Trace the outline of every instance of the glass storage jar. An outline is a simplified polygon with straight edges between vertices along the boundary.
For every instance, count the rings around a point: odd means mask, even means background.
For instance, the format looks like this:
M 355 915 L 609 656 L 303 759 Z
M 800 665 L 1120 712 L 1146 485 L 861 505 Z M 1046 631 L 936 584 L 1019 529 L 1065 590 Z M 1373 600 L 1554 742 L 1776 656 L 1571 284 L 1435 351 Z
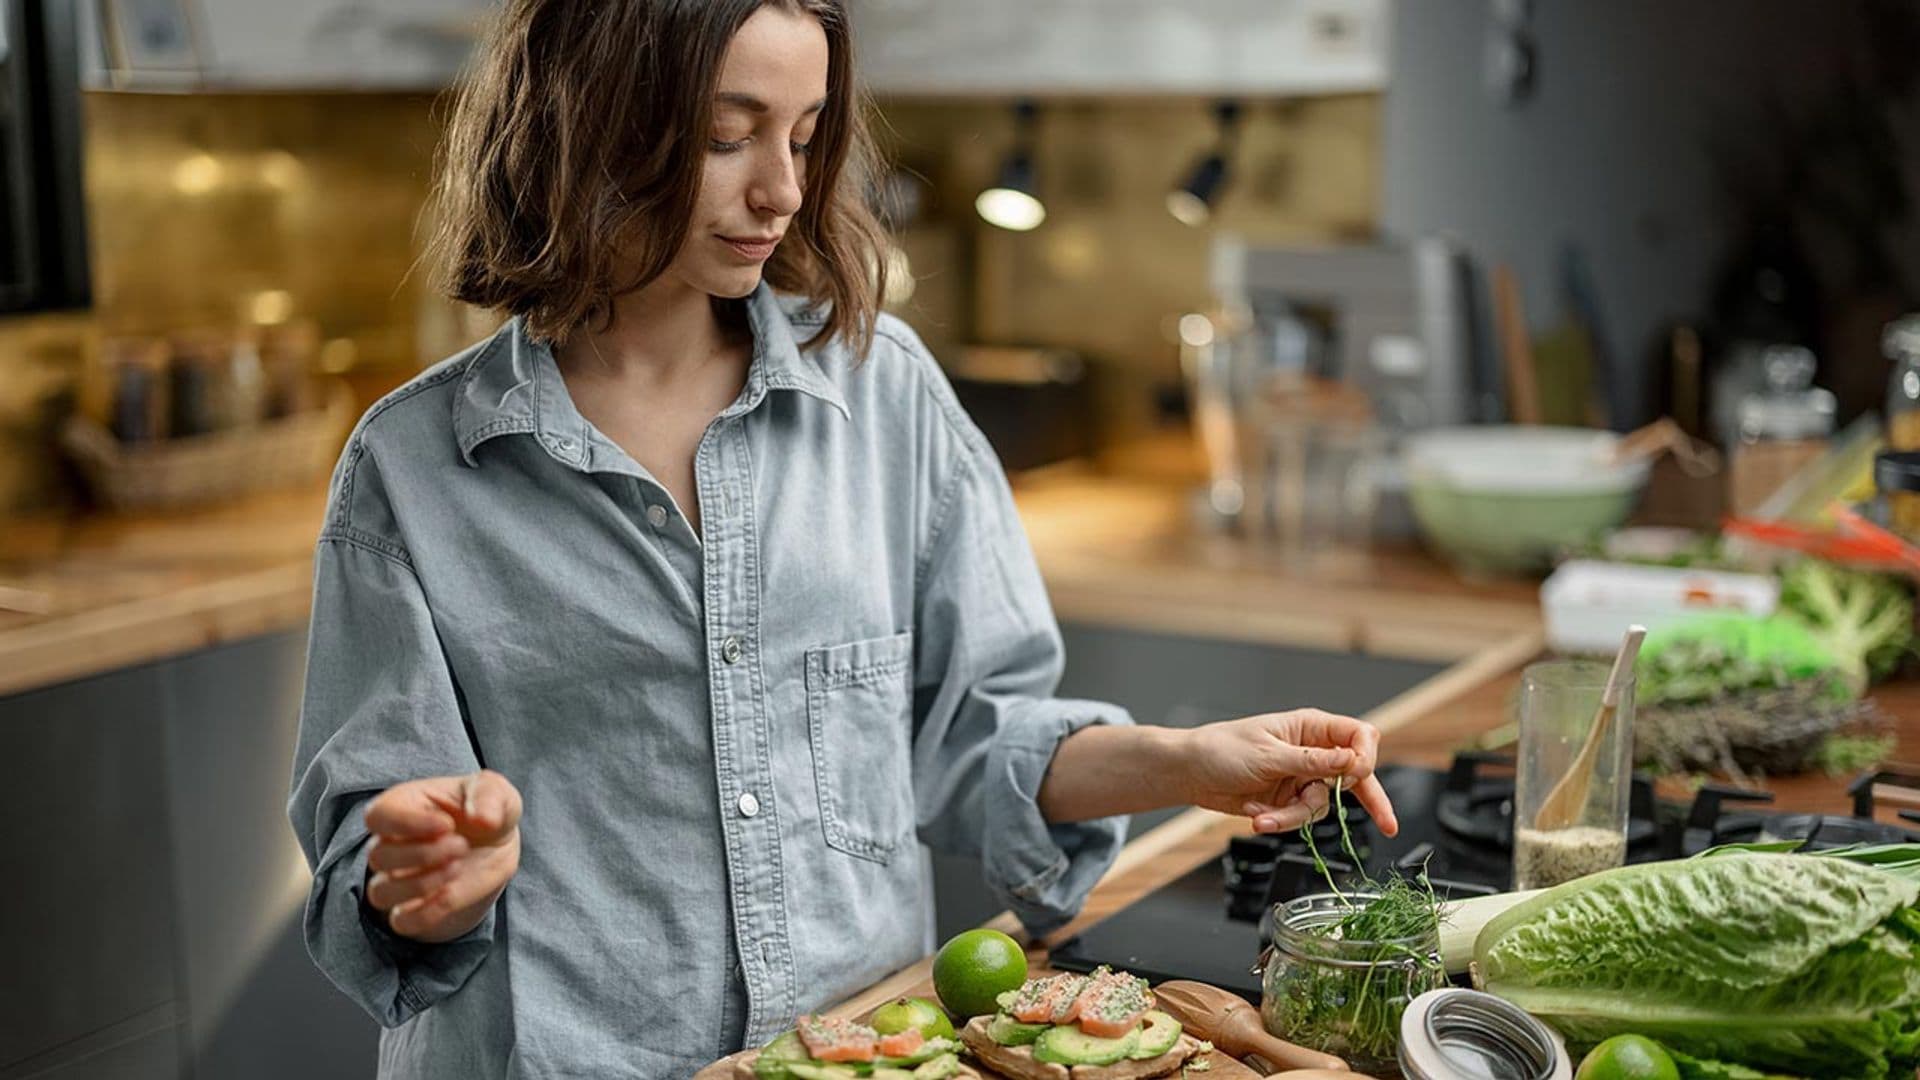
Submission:
M 1314 894 L 1275 906 L 1273 913 L 1274 943 L 1263 958 L 1261 1014 L 1266 1030 L 1277 1037 L 1345 1059 L 1355 1072 L 1386 1077 L 1396 1074 L 1401 1018 L 1408 1003 L 1425 992 L 1448 984 L 1438 953 L 1438 927 L 1410 937 L 1382 941 L 1352 940 L 1329 936 L 1329 932 L 1355 908 L 1379 898 L 1376 893 L 1356 892 L 1343 895 Z
M 1883 336 L 1883 351 L 1891 363 L 1886 409 L 1887 443 L 1892 451 L 1920 451 L 1920 313 L 1905 316 L 1888 324 Z

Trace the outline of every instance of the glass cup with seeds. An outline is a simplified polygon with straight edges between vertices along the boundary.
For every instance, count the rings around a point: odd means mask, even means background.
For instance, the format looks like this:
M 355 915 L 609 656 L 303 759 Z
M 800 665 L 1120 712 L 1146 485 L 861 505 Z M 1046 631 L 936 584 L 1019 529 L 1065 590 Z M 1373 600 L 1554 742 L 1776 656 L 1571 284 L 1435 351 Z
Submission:
M 1514 888 L 1545 888 L 1624 864 L 1627 850 L 1635 688 L 1629 673 L 1621 679 L 1611 706 L 1603 704 L 1609 664 L 1582 660 L 1554 660 L 1533 664 L 1523 672 L 1519 708 L 1520 727 L 1514 808 Z

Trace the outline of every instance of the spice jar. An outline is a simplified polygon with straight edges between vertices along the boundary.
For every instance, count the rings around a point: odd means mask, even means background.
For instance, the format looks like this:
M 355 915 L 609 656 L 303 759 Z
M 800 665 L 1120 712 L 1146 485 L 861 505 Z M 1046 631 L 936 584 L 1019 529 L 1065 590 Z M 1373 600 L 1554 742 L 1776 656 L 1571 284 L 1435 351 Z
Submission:
M 1424 992 L 1448 984 L 1438 953 L 1438 926 L 1411 937 L 1377 941 L 1331 936 L 1336 926 L 1355 909 L 1379 899 L 1378 893 L 1356 892 L 1340 895 L 1315 893 L 1273 908 L 1273 946 L 1265 958 L 1261 1010 L 1265 1030 L 1279 1038 L 1346 1059 L 1355 1072 L 1389 1076 L 1396 1069 L 1401 1019 L 1407 1004 Z
M 1893 530 L 1911 543 L 1920 544 L 1920 451 L 1893 451 L 1877 455 L 1874 472 L 1876 487 L 1887 498 L 1888 520 Z
M 1888 325 L 1882 339 L 1884 353 L 1892 362 L 1886 406 L 1887 439 L 1889 448 L 1895 451 L 1920 451 L 1920 312 L 1897 319 Z
M 164 341 L 151 338 L 120 338 L 110 340 L 104 345 L 105 364 L 110 377 L 109 428 L 121 443 L 138 443 L 164 438 L 167 434 L 169 407 L 167 375 L 168 349 Z
M 1798 471 L 1825 451 L 1834 426 L 1835 398 L 1831 392 L 1811 385 L 1816 365 L 1813 352 L 1799 345 L 1773 345 L 1765 349 L 1761 358 L 1763 388 L 1742 398 L 1737 411 L 1738 444 L 1731 450 L 1729 507 L 1736 516 L 1751 515 Z

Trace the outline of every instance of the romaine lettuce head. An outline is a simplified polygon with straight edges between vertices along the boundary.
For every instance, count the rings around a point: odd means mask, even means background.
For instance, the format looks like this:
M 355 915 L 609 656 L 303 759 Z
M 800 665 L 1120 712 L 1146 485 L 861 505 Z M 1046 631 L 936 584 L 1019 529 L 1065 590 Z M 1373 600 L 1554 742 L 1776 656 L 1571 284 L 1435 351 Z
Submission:
M 1879 1078 L 1902 1066 L 1911 1075 L 1920 1053 L 1920 882 L 1849 861 L 1808 855 L 1732 853 L 1711 858 L 1635 865 L 1582 878 L 1522 902 L 1485 925 L 1474 945 L 1481 985 L 1544 1019 L 1579 1047 L 1628 1031 L 1652 1037 L 1691 1056 L 1810 1076 Z

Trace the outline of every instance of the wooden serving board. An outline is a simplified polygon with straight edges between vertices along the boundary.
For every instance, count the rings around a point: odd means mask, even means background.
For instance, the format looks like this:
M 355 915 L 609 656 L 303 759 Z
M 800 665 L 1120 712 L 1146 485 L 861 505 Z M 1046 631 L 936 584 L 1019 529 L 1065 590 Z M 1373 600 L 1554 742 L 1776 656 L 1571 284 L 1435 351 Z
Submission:
M 1262 1074 L 1219 1050 L 1210 1053 L 1213 1064 L 1207 1071 L 1193 1074 L 1188 1080 L 1198 1080 L 1203 1077 L 1207 1080 L 1261 1080 Z M 757 1049 L 742 1051 L 705 1067 L 695 1075 L 694 1080 L 733 1080 L 736 1063 L 757 1054 Z M 1001 1074 L 988 1069 L 968 1057 L 967 1062 L 984 1080 L 1007 1080 Z

